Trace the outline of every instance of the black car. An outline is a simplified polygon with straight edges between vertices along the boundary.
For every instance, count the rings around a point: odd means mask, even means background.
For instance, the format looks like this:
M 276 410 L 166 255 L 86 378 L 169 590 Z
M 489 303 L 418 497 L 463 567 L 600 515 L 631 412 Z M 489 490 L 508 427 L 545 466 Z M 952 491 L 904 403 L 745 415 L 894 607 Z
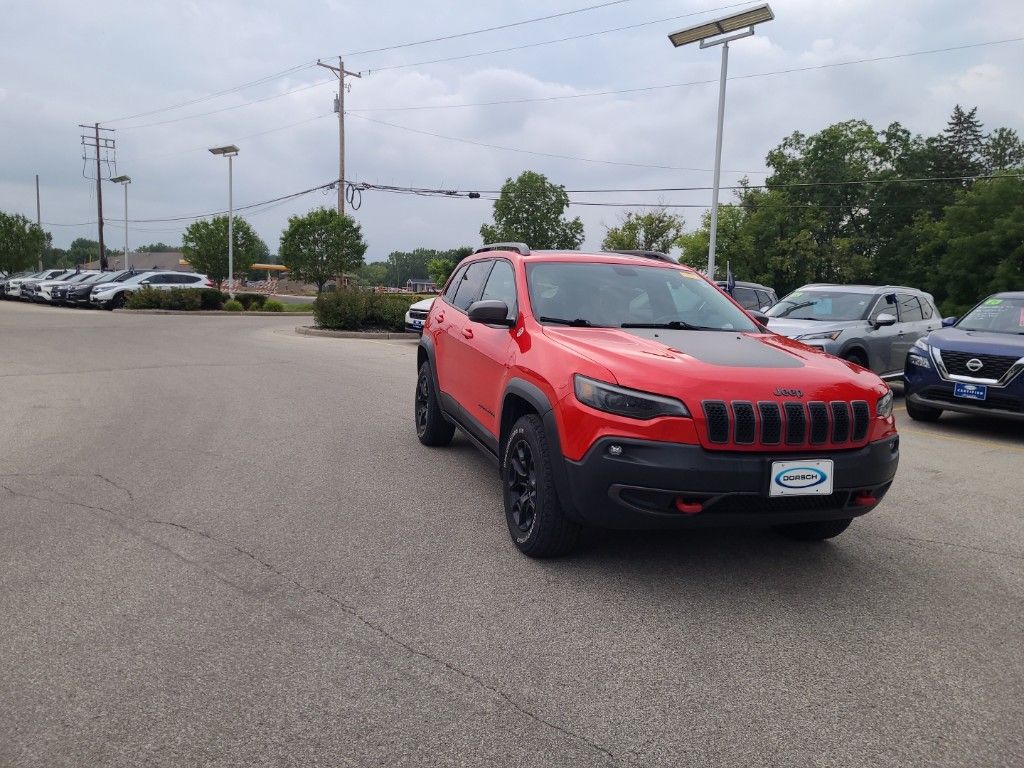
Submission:
M 66 291 L 62 298 L 63 303 L 72 306 L 90 306 L 89 297 L 93 286 L 101 284 L 120 282 L 135 274 L 136 270 L 123 270 L 111 272 L 104 272 L 94 275 L 89 279 L 67 287 Z
M 740 281 L 735 281 L 732 296 L 743 308 L 763 312 L 778 302 L 778 297 L 774 289 L 757 283 Z M 727 291 L 728 281 L 720 280 L 715 283 L 722 289 Z

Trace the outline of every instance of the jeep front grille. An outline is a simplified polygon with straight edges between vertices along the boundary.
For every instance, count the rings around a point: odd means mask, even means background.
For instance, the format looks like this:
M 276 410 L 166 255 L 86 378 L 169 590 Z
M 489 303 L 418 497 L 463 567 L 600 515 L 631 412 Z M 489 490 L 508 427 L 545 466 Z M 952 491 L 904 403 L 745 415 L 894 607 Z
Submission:
M 816 447 L 845 446 L 850 443 L 860 443 L 866 439 L 870 422 L 870 411 L 867 401 L 814 401 L 807 403 L 789 401 L 782 403 L 764 401 L 754 404 L 747 401 L 733 401 L 707 400 L 702 402 L 708 442 L 717 445 L 758 446 L 775 446 L 783 443 L 789 448 L 805 446 Z

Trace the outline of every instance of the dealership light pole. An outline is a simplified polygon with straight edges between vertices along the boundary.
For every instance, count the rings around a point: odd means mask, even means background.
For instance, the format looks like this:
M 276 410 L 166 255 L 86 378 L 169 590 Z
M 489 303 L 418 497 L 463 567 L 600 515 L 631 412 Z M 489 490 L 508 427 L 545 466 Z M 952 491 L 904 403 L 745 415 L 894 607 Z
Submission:
M 767 3 L 745 11 L 675 32 L 668 36 L 673 46 L 679 47 L 698 42 L 701 49 L 718 45 L 722 46 L 716 141 L 707 274 L 712 281 L 715 276 L 715 263 L 723 130 L 729 42 L 753 35 L 755 25 L 772 20 L 775 16 Z
M 131 182 L 131 178 L 126 175 L 121 175 L 110 179 L 111 182 L 122 184 L 124 188 L 124 251 L 122 269 L 128 269 L 128 186 Z
M 229 196 L 228 239 L 228 285 L 230 298 L 234 299 L 233 272 L 233 158 L 239 154 L 239 148 L 233 144 L 214 148 L 209 150 L 212 154 L 226 156 L 228 160 L 229 176 Z

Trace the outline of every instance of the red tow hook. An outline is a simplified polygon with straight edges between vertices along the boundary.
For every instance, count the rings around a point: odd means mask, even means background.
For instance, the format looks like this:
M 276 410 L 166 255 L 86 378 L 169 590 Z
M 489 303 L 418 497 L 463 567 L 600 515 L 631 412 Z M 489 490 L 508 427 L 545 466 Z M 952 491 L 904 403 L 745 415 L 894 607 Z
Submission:
M 869 491 L 862 491 L 855 494 L 853 501 L 855 505 L 865 507 L 877 505 L 878 501 L 877 498 Z
M 703 502 L 689 502 L 680 496 L 675 499 L 675 508 L 681 513 L 689 515 L 700 513 L 703 509 Z

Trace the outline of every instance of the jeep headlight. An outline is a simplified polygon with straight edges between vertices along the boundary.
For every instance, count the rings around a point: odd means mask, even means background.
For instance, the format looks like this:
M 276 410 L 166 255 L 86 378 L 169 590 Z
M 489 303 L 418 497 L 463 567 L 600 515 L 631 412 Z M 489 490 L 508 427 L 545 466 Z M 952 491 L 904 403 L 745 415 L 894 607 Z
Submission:
M 821 332 L 800 335 L 793 337 L 796 340 L 806 341 L 809 340 L 827 340 L 834 341 L 844 332 L 840 329 L 835 331 Z
M 892 415 L 893 403 L 893 392 L 890 390 L 877 401 L 876 409 L 878 418 L 887 418 Z
M 621 387 L 577 374 L 574 378 L 574 387 L 576 398 L 581 402 L 598 410 L 636 419 L 647 420 L 662 416 L 690 417 L 690 413 L 682 402 L 673 398 Z

